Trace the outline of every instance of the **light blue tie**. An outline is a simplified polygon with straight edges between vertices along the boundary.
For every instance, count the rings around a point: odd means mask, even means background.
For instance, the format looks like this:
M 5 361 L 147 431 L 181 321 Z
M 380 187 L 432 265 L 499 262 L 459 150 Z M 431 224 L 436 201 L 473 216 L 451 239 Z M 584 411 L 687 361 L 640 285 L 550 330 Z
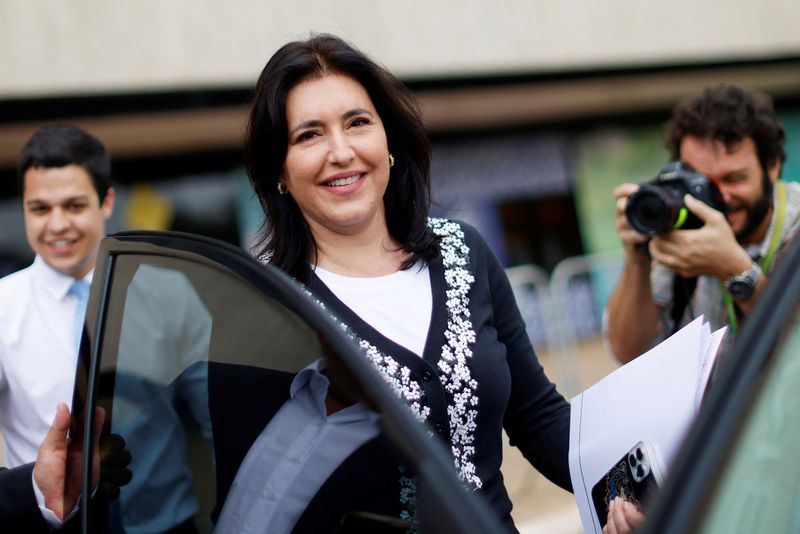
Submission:
M 69 289 L 69 293 L 76 297 L 77 301 L 74 318 L 73 327 L 75 343 L 75 353 L 77 354 L 79 350 L 89 292 L 90 286 L 88 282 L 84 280 L 76 280 Z

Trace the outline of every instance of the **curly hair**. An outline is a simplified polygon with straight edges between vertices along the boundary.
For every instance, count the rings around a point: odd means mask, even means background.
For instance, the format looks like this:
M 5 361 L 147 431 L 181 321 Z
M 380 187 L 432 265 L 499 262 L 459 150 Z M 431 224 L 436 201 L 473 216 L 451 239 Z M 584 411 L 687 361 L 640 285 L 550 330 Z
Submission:
M 761 167 L 765 170 L 772 168 L 775 164 L 784 162 L 786 158 L 784 147 L 786 136 L 785 130 L 775 112 L 771 98 L 766 94 L 756 91 L 747 91 L 735 85 L 722 84 L 704 89 L 699 95 L 680 101 L 674 109 L 665 131 L 665 143 L 674 160 L 680 158 L 680 145 L 683 138 L 689 135 L 702 139 L 720 140 L 727 148 L 731 148 L 747 138 L 751 138 L 754 142 Z

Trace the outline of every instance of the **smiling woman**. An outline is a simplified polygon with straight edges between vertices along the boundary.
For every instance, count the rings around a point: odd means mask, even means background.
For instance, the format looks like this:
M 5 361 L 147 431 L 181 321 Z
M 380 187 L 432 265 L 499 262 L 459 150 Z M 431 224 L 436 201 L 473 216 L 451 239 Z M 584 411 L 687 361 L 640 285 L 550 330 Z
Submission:
M 464 484 L 485 498 L 500 520 L 511 528 L 511 504 L 500 473 L 503 429 L 535 467 L 559 486 L 571 488 L 567 462 L 569 407 L 545 376 L 531 346 L 504 271 L 476 230 L 460 222 L 429 218 L 430 148 L 417 106 L 409 91 L 390 73 L 345 42 L 333 36 L 321 35 L 284 45 L 269 61 L 260 76 L 253 99 L 246 141 L 246 162 L 249 175 L 265 211 L 267 224 L 262 234 L 262 257 L 302 282 L 345 331 L 358 341 L 366 356 L 415 416 L 446 444 L 453 456 L 453 469 Z M 347 460 L 372 477 L 369 484 L 350 496 L 350 508 L 415 522 L 415 482 L 407 468 L 390 455 L 370 454 L 374 440 L 347 434 L 337 442 L 316 437 L 310 450 L 347 451 Z M 218 524 L 246 524 L 264 532 L 258 502 L 226 504 Z M 248 457 L 226 459 L 238 471 L 232 484 L 250 487 L 254 496 L 278 483 L 269 479 L 253 481 Z M 326 481 L 314 498 L 336 522 L 342 515 L 340 496 L 331 496 Z M 307 433 L 323 436 L 310 413 L 296 413 L 291 420 Z M 325 388 L 328 410 L 321 428 L 327 428 L 344 409 Z M 304 490 L 292 482 L 280 498 L 294 502 Z M 273 420 L 261 431 L 264 436 L 279 432 Z M 313 371 L 327 377 L 332 371 L 324 367 Z
M 320 35 L 305 42 L 290 43 L 279 50 L 267 64 L 258 80 L 251 107 L 245 144 L 246 166 L 267 218 L 261 241 L 261 253 L 270 254 L 272 263 L 303 281 L 310 280 L 311 264 L 318 264 L 318 254 L 325 245 L 311 231 L 311 223 L 325 229 L 316 219 L 305 218 L 302 209 L 312 209 L 305 194 L 296 183 L 296 194 L 282 194 L 292 181 L 311 172 L 318 184 L 329 182 L 315 193 L 315 199 L 326 198 L 330 205 L 343 206 L 371 191 L 375 204 L 373 216 L 384 216 L 388 239 L 371 242 L 384 246 L 407 269 L 418 259 L 430 260 L 438 253 L 433 235 L 428 228 L 430 146 L 417 105 L 410 91 L 388 72 L 338 38 Z M 335 241 L 326 248 L 330 254 L 339 246 L 336 232 L 326 232 Z M 345 186 L 357 174 L 364 178 Z M 372 265 L 373 261 L 362 259 L 361 266 Z M 396 163 L 391 167 L 390 154 Z

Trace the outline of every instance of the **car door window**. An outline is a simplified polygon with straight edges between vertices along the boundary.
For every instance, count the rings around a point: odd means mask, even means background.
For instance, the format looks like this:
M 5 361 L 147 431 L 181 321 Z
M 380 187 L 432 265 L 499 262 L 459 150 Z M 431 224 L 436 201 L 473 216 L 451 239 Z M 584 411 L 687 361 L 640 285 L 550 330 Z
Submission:
M 700 530 L 704 532 L 799 532 L 800 526 L 800 464 L 797 460 L 797 447 L 800 442 L 800 411 L 796 407 L 800 381 L 800 315 L 796 310 L 785 326 L 783 339 L 777 345 L 772 366 L 767 374 L 759 396 L 749 415 L 718 486 L 711 506 Z
M 221 428 L 236 416 L 249 417 L 274 387 L 268 380 L 274 376 L 285 391 L 285 380 L 324 355 L 318 335 L 286 307 L 256 292 L 232 274 L 182 259 L 123 255 L 116 260 L 109 309 L 121 312 L 109 314 L 100 366 L 100 396 L 97 403 L 107 409 L 109 432 L 123 437 L 131 453 L 133 480 L 122 488 L 109 522 L 127 532 L 161 532 L 176 528 L 195 527 L 210 532 L 216 504 L 215 440 L 221 454 L 229 453 Z M 209 388 L 216 388 L 216 399 Z
M 150 234 L 129 241 L 107 238 L 102 245 L 87 314 L 87 327 L 75 389 L 73 436 L 88 436 L 93 429 L 79 426 L 88 405 L 105 409 L 100 446 L 100 488 L 92 487 L 98 471 L 83 467 L 84 495 L 92 494 L 81 513 L 88 532 L 238 532 L 250 529 L 263 532 L 402 531 L 424 523 L 422 508 L 437 525 L 437 531 L 488 531 L 496 525 L 485 506 L 461 487 L 445 449 L 420 426 L 339 327 L 306 292 L 281 275 L 236 251 L 224 250 L 209 242 Z M 103 495 L 105 467 L 113 466 L 121 440 L 130 453 L 132 480 L 119 488 L 119 497 Z M 164 241 L 181 246 L 162 246 Z

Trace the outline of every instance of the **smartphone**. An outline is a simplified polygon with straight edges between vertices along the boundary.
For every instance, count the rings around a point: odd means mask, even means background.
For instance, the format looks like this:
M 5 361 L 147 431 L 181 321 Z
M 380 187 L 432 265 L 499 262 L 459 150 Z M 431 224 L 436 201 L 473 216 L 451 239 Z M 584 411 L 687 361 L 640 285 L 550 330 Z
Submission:
M 640 511 L 644 511 L 644 502 L 653 489 L 661 485 L 663 481 L 663 473 L 659 459 L 655 449 L 649 442 L 640 441 L 631 448 L 592 488 L 592 500 L 601 526 L 605 526 L 607 519 L 609 502 L 618 496 L 634 504 Z

